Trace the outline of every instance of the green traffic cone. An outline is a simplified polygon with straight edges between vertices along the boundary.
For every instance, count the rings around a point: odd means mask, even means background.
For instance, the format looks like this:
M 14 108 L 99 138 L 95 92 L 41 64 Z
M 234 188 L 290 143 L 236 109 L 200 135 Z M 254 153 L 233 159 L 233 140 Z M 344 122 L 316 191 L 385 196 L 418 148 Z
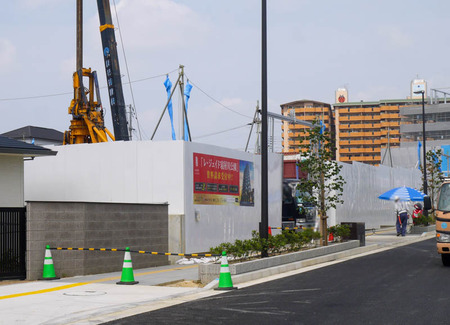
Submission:
M 124 259 L 123 268 L 121 277 L 121 281 L 116 283 L 116 284 L 123 285 L 133 285 L 139 283 L 139 282 L 134 280 L 133 270 L 132 265 L 130 249 L 131 248 L 127 247 L 126 248 Z
M 230 290 L 237 289 L 237 287 L 233 287 L 233 285 L 230 272 L 226 254 L 225 250 L 224 252 L 223 250 L 222 255 L 221 264 L 219 282 L 218 288 L 215 288 L 215 290 Z
M 44 259 L 43 274 L 42 280 L 51 280 L 60 279 L 56 276 L 55 272 L 51 253 L 50 246 L 46 245 L 45 255 Z

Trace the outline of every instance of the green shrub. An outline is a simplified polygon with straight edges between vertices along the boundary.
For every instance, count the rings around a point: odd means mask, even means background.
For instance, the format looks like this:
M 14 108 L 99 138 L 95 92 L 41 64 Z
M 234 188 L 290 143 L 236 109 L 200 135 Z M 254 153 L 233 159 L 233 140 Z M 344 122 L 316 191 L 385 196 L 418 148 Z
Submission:
M 328 228 L 328 233 L 331 234 L 332 234 L 336 241 L 341 242 L 344 240 L 349 238 L 350 236 L 350 229 L 349 225 L 336 225 Z
M 418 218 L 413 219 L 414 221 L 414 225 L 419 225 L 428 226 L 428 225 L 433 223 L 434 220 L 432 215 L 426 216 L 421 213 L 420 213 Z
M 295 251 L 299 250 L 299 247 L 301 247 L 303 243 L 302 242 L 302 237 L 299 232 L 292 231 L 288 230 L 283 230 L 282 233 L 286 241 L 285 246 L 287 246 L 287 250 L 290 251 Z
M 226 251 L 229 255 L 233 251 L 232 246 L 234 245 L 228 242 L 226 243 L 222 243 L 219 245 L 213 248 L 210 248 L 210 252 L 213 254 L 217 254 L 221 255 L 223 251 Z
M 296 232 L 291 230 L 284 230 L 279 234 L 273 236 L 269 235 L 268 239 L 260 238 L 258 231 L 252 231 L 252 238 L 245 240 L 236 240 L 234 244 L 227 242 L 210 248 L 210 253 L 220 255 L 223 251 L 227 251 L 227 255 L 235 257 L 239 259 L 245 259 L 258 254 L 263 250 L 267 250 L 268 254 L 279 254 L 287 251 L 291 252 L 300 250 L 307 244 L 315 240 L 320 238 L 320 234 L 312 229 L 306 229 L 300 232 Z
M 286 237 L 283 233 L 272 236 L 269 236 L 269 249 L 270 253 L 279 254 L 283 251 L 284 251 L 288 241 Z
M 321 237 L 320 233 L 310 228 L 304 230 L 300 233 L 302 234 L 304 243 L 308 243 L 314 240 L 317 240 L 321 238 Z

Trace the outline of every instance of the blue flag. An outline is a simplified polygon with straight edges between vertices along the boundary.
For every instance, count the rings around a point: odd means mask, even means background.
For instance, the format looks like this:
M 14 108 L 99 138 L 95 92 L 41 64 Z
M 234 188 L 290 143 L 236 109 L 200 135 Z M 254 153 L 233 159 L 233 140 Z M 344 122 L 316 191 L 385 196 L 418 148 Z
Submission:
M 173 119 L 173 115 L 172 100 L 170 100 L 168 106 L 168 110 L 171 122 L 172 134 L 172 140 L 176 140 L 176 136 L 174 128 Z M 167 77 L 164 83 L 164 85 L 166 89 L 168 97 L 169 100 L 171 92 L 172 85 L 171 80 L 170 82 L 169 77 L 167 74 Z
M 422 150 L 420 150 L 422 145 L 420 141 L 418 141 L 418 168 L 420 171 L 421 167 L 420 169 L 421 164 L 420 151 Z
M 186 96 L 185 105 L 186 112 L 185 112 L 187 115 L 188 108 L 188 104 L 190 97 L 190 93 L 193 87 L 189 82 L 189 80 L 187 80 L 187 82 L 185 86 L 184 95 Z M 185 116 L 184 123 L 184 140 L 187 141 L 189 140 L 189 134 L 187 124 L 187 120 Z

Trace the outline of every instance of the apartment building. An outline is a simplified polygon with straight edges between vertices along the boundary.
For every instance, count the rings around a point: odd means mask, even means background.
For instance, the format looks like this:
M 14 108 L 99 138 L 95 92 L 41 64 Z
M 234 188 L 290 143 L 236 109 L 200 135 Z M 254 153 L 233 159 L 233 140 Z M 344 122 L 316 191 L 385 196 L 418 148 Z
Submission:
M 440 141 L 444 144 L 450 144 L 450 103 L 443 102 L 442 98 L 433 104 L 425 103 L 425 115 L 426 137 L 426 141 Z M 419 141 L 423 141 L 422 107 L 421 103 L 410 107 L 405 107 L 400 110 L 401 121 L 401 125 L 400 129 L 402 146 L 408 146 L 408 144 L 414 145 Z
M 330 104 L 312 100 L 299 100 L 280 105 L 281 107 L 282 115 L 294 117 L 300 120 L 311 122 L 316 119 L 316 120 L 322 120 L 326 128 L 332 135 L 334 137 L 335 132 L 332 109 Z M 305 138 L 306 134 L 305 130 L 309 127 L 298 124 L 294 124 L 287 122 L 282 122 L 282 148 L 283 153 L 295 154 L 299 152 L 299 146 Z
M 426 141 L 438 141 L 440 145 L 450 143 L 450 94 L 441 90 L 431 89 L 431 97 L 427 96 L 427 82 L 422 79 L 413 79 L 410 86 L 410 96 L 405 99 L 390 99 L 368 102 L 349 102 L 348 91 L 344 88 L 339 88 L 335 94 L 335 104 L 332 106 L 326 103 L 309 100 L 295 101 L 281 105 L 282 114 L 294 116 L 300 120 L 311 121 L 316 118 L 324 121 L 327 128 L 332 134 L 336 142 L 336 160 L 350 163 L 356 161 L 374 165 L 382 164 L 386 150 L 405 146 L 416 146 L 418 140 L 423 141 L 422 108 L 422 92 L 424 92 L 425 104 Z M 305 126 L 291 124 L 284 122 L 282 126 L 283 152 L 291 154 L 299 152 L 298 146 L 305 135 Z
M 336 129 L 336 146 L 337 148 L 336 159 L 343 162 L 351 162 L 355 161 L 362 162 L 374 165 L 378 165 L 382 162 L 381 152 L 381 148 L 392 148 L 399 147 L 401 142 L 400 123 L 401 121 L 400 110 L 404 110 L 414 105 L 417 105 L 418 99 L 401 99 L 399 100 L 383 100 L 372 102 L 358 102 L 336 103 L 334 106 Z
M 351 163 L 355 161 L 376 165 L 382 162 L 381 149 L 387 147 L 394 148 L 400 146 L 401 138 L 400 128 L 401 120 L 400 110 L 407 113 L 409 108 L 417 106 L 421 99 L 384 100 L 369 102 L 346 102 L 341 93 L 335 96 L 344 102 L 334 104 L 332 109 L 330 104 L 315 101 L 305 100 L 295 101 L 281 105 L 283 115 L 293 115 L 300 120 L 311 121 L 315 119 L 323 120 L 327 128 L 331 132 L 336 144 L 336 160 Z M 298 153 L 300 141 L 304 139 L 306 126 L 296 125 L 284 122 L 282 126 L 282 132 L 283 152 L 291 154 Z

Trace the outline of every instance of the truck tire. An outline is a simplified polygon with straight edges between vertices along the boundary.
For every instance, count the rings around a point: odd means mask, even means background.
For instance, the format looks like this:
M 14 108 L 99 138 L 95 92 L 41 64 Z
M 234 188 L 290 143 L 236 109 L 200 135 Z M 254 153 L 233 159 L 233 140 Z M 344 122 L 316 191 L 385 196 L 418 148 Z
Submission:
M 449 265 L 450 267 L 450 254 L 441 254 L 442 261 L 443 265 L 448 267 Z

